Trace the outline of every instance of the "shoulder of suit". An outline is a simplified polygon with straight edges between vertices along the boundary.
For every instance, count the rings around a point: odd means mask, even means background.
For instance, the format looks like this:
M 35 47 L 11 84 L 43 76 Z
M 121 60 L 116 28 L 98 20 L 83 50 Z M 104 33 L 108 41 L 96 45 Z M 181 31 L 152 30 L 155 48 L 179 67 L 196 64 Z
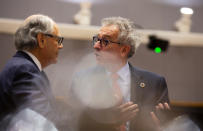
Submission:
M 40 73 L 36 66 L 30 61 L 24 58 L 13 57 L 13 58 L 9 60 L 3 69 L 0 73 L 0 79 L 13 79 L 15 77 L 21 76 L 21 74 L 38 74 Z
M 164 77 L 156 73 L 152 72 L 139 68 L 131 66 L 131 71 L 132 73 L 136 73 L 140 76 L 143 77 L 141 76 L 145 77 L 156 78 L 162 78 Z
M 20 71 L 24 70 L 22 71 L 29 71 L 34 72 L 38 70 L 34 64 L 34 63 L 27 59 L 22 57 L 14 57 L 10 59 L 7 63 L 3 70 L 16 71 L 20 70 Z

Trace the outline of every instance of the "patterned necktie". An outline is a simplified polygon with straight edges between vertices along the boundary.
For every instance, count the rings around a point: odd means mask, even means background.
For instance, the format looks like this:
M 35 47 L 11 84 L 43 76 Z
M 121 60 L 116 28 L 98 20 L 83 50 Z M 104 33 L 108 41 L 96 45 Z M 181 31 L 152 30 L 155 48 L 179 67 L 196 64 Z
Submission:
M 124 99 L 123 96 L 123 95 L 119 86 L 118 82 L 117 82 L 119 77 L 117 73 L 113 73 L 111 74 L 112 82 L 112 86 L 114 90 L 114 95 L 118 101 L 119 104 L 122 104 Z M 125 124 L 120 125 L 117 129 L 119 131 L 126 131 L 126 127 Z

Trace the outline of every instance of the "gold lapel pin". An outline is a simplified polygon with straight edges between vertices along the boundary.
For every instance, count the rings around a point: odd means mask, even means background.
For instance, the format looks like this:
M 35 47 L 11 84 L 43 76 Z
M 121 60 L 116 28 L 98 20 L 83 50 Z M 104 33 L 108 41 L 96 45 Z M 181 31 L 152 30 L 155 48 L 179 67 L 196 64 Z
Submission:
M 144 88 L 145 87 L 145 83 L 141 82 L 140 85 L 141 88 Z

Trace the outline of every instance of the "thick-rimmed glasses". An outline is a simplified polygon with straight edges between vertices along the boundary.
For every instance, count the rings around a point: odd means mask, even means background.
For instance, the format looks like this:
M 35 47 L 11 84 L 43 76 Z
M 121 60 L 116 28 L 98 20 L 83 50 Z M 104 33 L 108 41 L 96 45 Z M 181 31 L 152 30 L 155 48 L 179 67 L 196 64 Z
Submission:
M 57 40 L 59 46 L 62 45 L 63 39 L 65 38 L 62 37 L 50 34 L 43 34 L 49 37 L 53 38 Z
M 93 36 L 93 43 L 92 41 L 93 46 L 99 41 L 101 48 L 103 45 L 106 46 L 111 43 L 121 44 L 119 42 L 115 42 L 108 40 L 104 38 L 99 38 L 98 35 L 94 35 L 96 36 Z

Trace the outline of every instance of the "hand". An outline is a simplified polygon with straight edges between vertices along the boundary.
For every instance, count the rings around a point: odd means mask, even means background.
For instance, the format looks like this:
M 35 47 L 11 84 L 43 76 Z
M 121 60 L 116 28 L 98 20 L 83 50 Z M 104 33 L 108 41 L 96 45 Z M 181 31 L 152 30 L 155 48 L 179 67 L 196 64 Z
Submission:
M 167 115 L 166 112 L 170 110 L 171 110 L 169 104 L 167 103 L 160 103 L 155 107 L 156 109 L 156 113 L 152 112 L 150 113 L 153 121 L 156 126 L 158 130 L 160 130 L 163 123 L 167 120 L 166 115 Z
M 116 125 L 120 125 L 127 122 L 128 121 L 135 117 L 138 111 L 139 111 L 138 106 L 137 104 L 133 104 L 132 102 L 127 102 L 129 103 L 120 104 L 122 105 L 117 106 L 110 111 L 111 115 L 110 114 L 111 123 Z

